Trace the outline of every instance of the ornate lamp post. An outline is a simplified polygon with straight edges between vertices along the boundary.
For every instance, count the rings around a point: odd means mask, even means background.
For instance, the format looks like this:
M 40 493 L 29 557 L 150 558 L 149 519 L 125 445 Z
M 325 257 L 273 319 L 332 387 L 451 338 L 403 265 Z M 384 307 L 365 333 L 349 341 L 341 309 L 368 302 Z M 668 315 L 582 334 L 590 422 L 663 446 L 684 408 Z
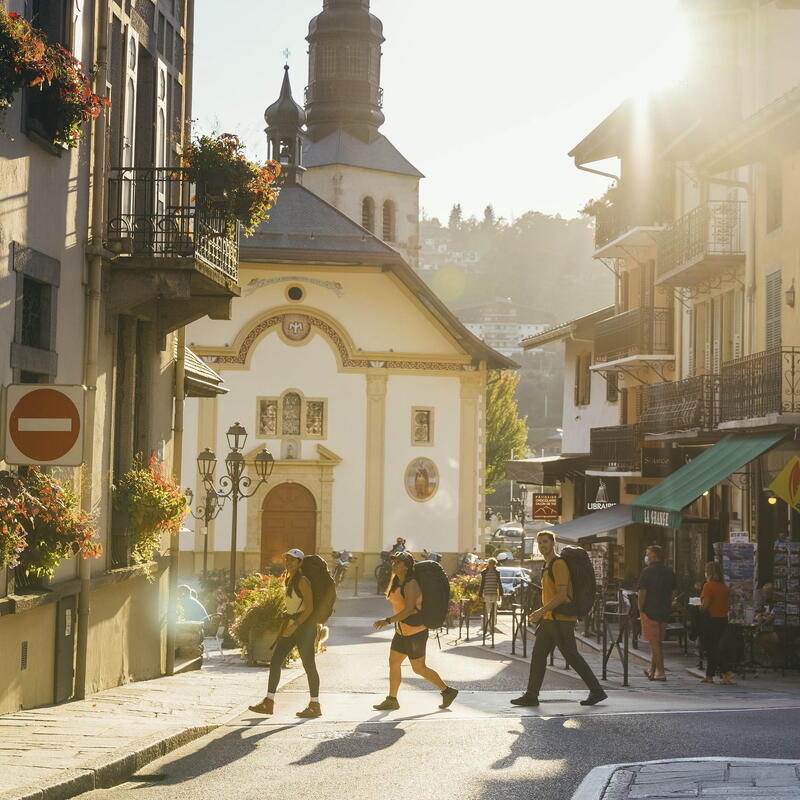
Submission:
M 198 469 L 208 492 L 213 490 L 220 505 L 230 498 L 232 502 L 232 520 L 230 562 L 230 590 L 235 592 L 236 576 L 237 529 L 238 517 L 238 503 L 240 499 L 252 497 L 260 486 L 268 481 L 274 467 L 274 458 L 265 447 L 256 454 L 254 461 L 258 481 L 254 486 L 251 477 L 245 473 L 246 465 L 242 452 L 247 438 L 247 432 L 241 423 L 237 422 L 228 429 L 226 436 L 231 449 L 225 459 L 226 474 L 219 479 L 220 491 L 214 491 L 214 472 L 216 464 L 216 456 L 207 448 L 197 457 Z
M 208 527 L 210 522 L 217 517 L 222 508 L 223 504 L 217 492 L 212 488 L 206 487 L 206 492 L 204 505 L 196 510 L 190 509 L 191 515 L 196 519 L 203 522 L 205 530 L 203 557 L 203 571 L 204 577 L 207 573 L 208 543 Z M 193 491 L 187 487 L 186 494 L 190 507 L 193 500 Z

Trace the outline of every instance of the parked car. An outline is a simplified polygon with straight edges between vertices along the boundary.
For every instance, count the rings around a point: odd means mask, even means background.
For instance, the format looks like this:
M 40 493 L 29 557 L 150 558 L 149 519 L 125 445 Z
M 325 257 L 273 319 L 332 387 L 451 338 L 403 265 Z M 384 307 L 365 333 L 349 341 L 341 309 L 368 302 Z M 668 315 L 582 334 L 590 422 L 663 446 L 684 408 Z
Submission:
M 506 544 L 521 544 L 523 536 L 523 527 L 517 523 L 505 523 L 493 531 L 487 538 L 487 542 L 495 545 Z
M 503 609 L 508 609 L 514 601 L 514 593 L 517 588 L 524 584 L 528 584 L 532 582 L 532 577 L 530 571 L 521 567 L 511 566 L 498 566 L 498 571 L 503 588 L 504 594 L 500 608 Z

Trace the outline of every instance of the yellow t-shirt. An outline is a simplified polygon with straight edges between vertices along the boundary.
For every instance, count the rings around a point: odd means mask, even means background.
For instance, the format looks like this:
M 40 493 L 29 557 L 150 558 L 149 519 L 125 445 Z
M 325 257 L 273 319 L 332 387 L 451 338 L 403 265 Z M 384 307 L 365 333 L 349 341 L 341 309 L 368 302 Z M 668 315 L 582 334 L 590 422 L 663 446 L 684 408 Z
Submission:
M 544 567 L 541 583 L 542 589 L 542 606 L 546 605 L 556 595 L 558 586 L 566 586 L 568 601 L 573 599 L 573 590 L 568 567 L 564 559 L 558 558 L 551 562 L 550 567 Z M 577 617 L 562 615 L 556 611 L 556 619 L 560 621 L 576 621 Z M 553 617 L 552 611 L 547 611 L 543 617 L 552 621 Z

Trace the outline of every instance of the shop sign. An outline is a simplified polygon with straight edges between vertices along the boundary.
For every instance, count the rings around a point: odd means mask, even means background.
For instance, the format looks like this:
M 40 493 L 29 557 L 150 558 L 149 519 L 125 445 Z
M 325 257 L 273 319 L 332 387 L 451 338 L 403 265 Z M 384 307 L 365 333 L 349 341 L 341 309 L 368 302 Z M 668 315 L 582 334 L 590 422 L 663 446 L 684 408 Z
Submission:
M 661 478 L 666 477 L 681 467 L 685 462 L 682 452 L 677 448 L 655 447 L 642 447 L 642 477 L 655 478 Z
M 532 516 L 534 520 L 543 520 L 547 521 L 560 519 L 561 510 L 561 497 L 557 494 L 541 494 L 537 493 L 532 495 Z
M 593 476 L 586 476 L 586 511 L 592 512 L 606 509 L 619 504 L 620 486 L 618 478 L 608 478 Z
M 736 544 L 749 543 L 750 539 L 748 531 L 731 531 L 729 534 L 729 543 Z
M 796 456 L 789 460 L 789 461 L 769 486 L 768 489 L 794 509 L 800 512 L 800 459 Z
M 634 505 L 632 511 L 633 521 L 636 522 L 679 530 L 680 528 L 682 516 L 680 512 L 649 508 L 647 507 L 639 507 Z

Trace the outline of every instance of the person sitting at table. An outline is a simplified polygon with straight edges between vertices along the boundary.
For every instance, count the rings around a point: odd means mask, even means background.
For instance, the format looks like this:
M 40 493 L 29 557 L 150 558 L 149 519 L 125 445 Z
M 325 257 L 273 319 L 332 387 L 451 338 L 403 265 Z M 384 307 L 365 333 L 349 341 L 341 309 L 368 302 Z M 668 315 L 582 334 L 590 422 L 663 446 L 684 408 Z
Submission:
M 703 683 L 714 683 L 714 677 L 718 671 L 723 675 L 722 683 L 728 685 L 733 684 L 734 673 L 729 669 L 726 649 L 722 644 L 728 625 L 728 618 L 730 589 L 724 582 L 721 566 L 717 561 L 707 562 L 705 569 L 706 581 L 701 591 L 701 641 L 707 658 L 706 673 Z
M 761 595 L 761 607 L 755 619 L 759 629 L 754 640 L 767 653 L 772 667 L 779 667 L 783 665 L 784 658 L 780 638 L 774 627 L 775 611 L 774 585 L 769 582 L 763 584 L 760 591 Z

